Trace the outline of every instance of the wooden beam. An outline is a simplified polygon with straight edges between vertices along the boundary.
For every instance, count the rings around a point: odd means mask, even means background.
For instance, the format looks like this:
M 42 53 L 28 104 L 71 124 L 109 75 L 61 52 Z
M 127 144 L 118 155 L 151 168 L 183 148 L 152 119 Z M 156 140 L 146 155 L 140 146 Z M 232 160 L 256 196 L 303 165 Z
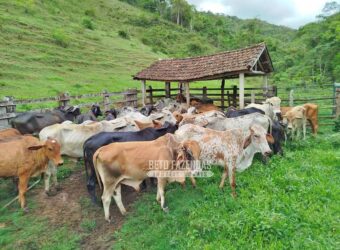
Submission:
M 185 94 L 186 98 L 187 105 L 189 108 L 190 102 L 190 91 L 189 82 L 185 82 L 184 85 L 185 83 L 185 92 L 186 96 Z
M 239 76 L 239 108 L 242 109 L 244 108 L 244 73 L 240 73 Z
M 147 81 L 143 80 L 141 82 L 141 88 L 142 98 L 142 102 L 143 106 L 145 106 L 146 94 L 146 82 Z

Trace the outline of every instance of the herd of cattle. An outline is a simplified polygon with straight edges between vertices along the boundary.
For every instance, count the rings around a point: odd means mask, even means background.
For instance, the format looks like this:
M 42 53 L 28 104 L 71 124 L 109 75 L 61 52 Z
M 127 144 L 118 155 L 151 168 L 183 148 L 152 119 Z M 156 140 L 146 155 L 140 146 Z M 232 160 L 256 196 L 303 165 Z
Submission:
M 157 198 L 163 210 L 168 211 L 165 205 L 164 190 L 166 183 L 175 181 L 184 184 L 186 177 L 190 177 L 192 184 L 196 186 L 195 175 L 203 169 L 195 167 L 193 162 L 200 162 L 224 166 L 220 185 L 222 189 L 227 176 L 234 196 L 236 196 L 236 172 L 243 171 L 251 166 L 255 153 L 261 153 L 265 162 L 272 153 L 284 155 L 281 145 L 289 136 L 292 140 L 300 138 L 302 132 L 305 139 L 307 119 L 310 123 L 313 135 L 317 135 L 318 123 L 318 106 L 311 103 L 294 107 L 281 107 L 281 98 L 273 97 L 268 99 L 262 104 L 251 104 L 241 111 L 231 107 L 225 112 L 220 111 L 213 103 L 193 98 L 190 102 L 190 107 L 178 100 L 166 99 L 160 100 L 154 105 L 148 105 L 139 110 L 129 107 L 105 112 L 105 119 L 97 122 L 97 117 L 102 115 L 99 106 L 93 105 L 89 113 L 81 114 L 79 108 L 74 107 L 55 110 L 47 113 L 39 113 L 29 112 L 21 114 L 12 120 L 12 129 L 0 130 L 0 177 L 12 177 L 18 181 L 19 201 L 22 208 L 26 210 L 25 195 L 30 177 L 43 174 L 45 183 L 45 191 L 49 196 L 60 189 L 57 178 L 57 166 L 63 164 L 62 155 L 84 160 L 87 180 L 87 188 L 93 202 L 96 202 L 96 183 L 103 189 L 102 198 L 106 220 L 110 221 L 109 209 L 112 196 L 121 213 L 126 213 L 121 197 L 121 184 L 128 185 L 138 190 L 142 182 L 149 179 L 151 171 L 157 180 Z M 166 168 L 152 166 L 153 162 L 161 162 Z M 164 175 L 165 168 L 169 175 Z

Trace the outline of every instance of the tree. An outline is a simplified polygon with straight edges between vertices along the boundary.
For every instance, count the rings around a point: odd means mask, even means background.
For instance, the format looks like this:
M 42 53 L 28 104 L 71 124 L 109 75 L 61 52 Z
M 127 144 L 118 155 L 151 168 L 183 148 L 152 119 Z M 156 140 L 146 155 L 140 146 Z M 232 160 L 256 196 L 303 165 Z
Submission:
M 340 10 L 340 4 L 339 4 L 335 1 L 331 1 L 333 2 L 327 2 L 324 6 L 321 14 L 317 16 L 318 18 L 323 19 L 327 17 L 335 14 L 339 12 Z

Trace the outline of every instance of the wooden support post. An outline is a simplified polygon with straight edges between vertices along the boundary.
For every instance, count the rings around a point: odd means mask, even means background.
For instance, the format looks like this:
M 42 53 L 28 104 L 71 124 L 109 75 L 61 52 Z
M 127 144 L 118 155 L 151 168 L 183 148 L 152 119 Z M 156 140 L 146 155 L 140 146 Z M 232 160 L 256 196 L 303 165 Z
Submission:
M 221 107 L 224 112 L 225 106 L 224 91 L 225 85 L 225 79 L 222 79 L 221 86 Z
M 104 90 L 103 93 L 103 97 L 104 111 L 108 111 L 110 108 L 110 102 L 109 95 L 107 90 Z
M 255 103 L 255 94 L 254 90 L 251 90 L 251 103 Z
M 205 85 L 202 90 L 202 95 L 203 99 L 207 99 L 207 88 Z
M 187 106 L 189 107 L 190 103 L 190 91 L 189 82 L 185 82 L 185 93 Z
M 236 109 L 237 105 L 237 87 L 235 84 L 233 87 L 233 104 L 232 104 Z
M 142 100 L 142 105 L 145 106 L 146 94 L 146 81 L 144 80 L 141 81 L 141 86 Z
M 294 95 L 293 97 L 294 93 L 294 90 L 292 90 L 294 89 L 290 90 L 289 97 L 289 106 L 292 107 L 294 106 Z
M 266 74 L 264 75 L 263 76 L 263 96 L 267 98 L 268 96 L 268 81 L 267 74 Z
M 182 84 L 180 81 L 178 84 L 178 93 L 182 94 L 183 90 L 182 88 Z
M 153 104 L 153 93 L 152 86 L 149 86 L 149 102 L 152 106 Z
M 231 105 L 230 95 L 229 91 L 227 91 L 227 95 L 228 107 L 232 106 Z
M 167 98 L 171 98 L 171 87 L 170 82 L 165 82 L 165 97 Z
M 244 73 L 240 73 L 239 76 L 239 108 L 242 109 L 244 108 Z

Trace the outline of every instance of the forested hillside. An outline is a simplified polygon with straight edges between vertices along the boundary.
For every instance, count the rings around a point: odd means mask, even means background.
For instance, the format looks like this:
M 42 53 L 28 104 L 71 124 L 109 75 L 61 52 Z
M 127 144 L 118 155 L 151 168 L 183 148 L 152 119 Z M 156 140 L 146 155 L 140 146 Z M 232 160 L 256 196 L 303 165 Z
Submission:
M 213 53 L 219 51 L 237 48 L 264 41 L 268 44 L 276 72 L 270 81 L 277 84 L 315 83 L 319 84 L 330 83 L 339 78 L 339 14 L 321 18 L 319 22 L 310 24 L 297 30 L 271 24 L 257 19 L 243 20 L 235 17 L 199 12 L 182 0 L 177 2 L 182 5 L 175 6 L 176 1 L 140 0 L 82 0 L 53 0 L 49 1 L 39 0 L 22 0 L 8 1 L 0 0 L 0 96 L 13 95 L 17 97 L 33 97 L 53 95 L 61 91 L 76 93 L 98 92 L 104 89 L 116 90 L 139 86 L 137 82 L 133 81 L 131 76 L 157 59 L 169 57 L 183 57 Z

